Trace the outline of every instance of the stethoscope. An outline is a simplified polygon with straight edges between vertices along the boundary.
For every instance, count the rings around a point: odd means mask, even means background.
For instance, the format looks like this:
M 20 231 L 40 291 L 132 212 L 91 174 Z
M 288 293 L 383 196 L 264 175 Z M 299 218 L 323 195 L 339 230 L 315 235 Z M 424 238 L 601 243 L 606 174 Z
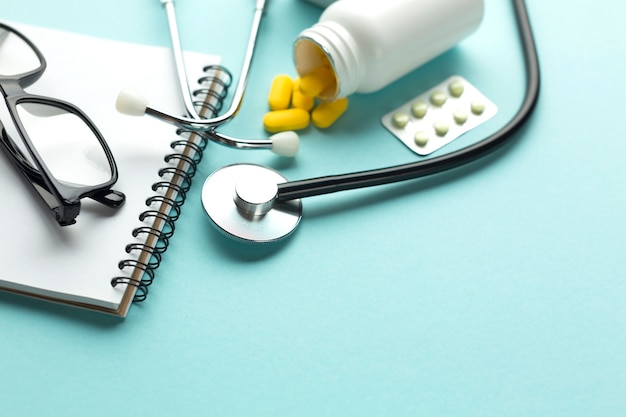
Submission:
M 299 223 L 302 216 L 302 198 L 420 178 L 445 171 L 473 161 L 490 153 L 506 142 L 529 118 L 538 99 L 540 82 L 538 58 L 526 7 L 524 0 L 513 0 L 517 25 L 523 47 L 527 82 L 525 96 L 515 116 L 502 128 L 480 141 L 459 150 L 438 157 L 411 163 L 364 171 L 293 181 L 289 181 L 278 172 L 265 166 L 244 163 L 229 165 L 217 170 L 206 179 L 202 191 L 202 203 L 206 213 L 218 230 L 238 240 L 257 243 L 277 241 L 291 234 Z M 290 132 L 263 140 L 246 140 L 227 137 L 215 131 L 217 127 L 234 117 L 241 103 L 246 83 L 261 18 L 264 12 L 266 1 L 257 0 L 245 61 L 230 109 L 221 116 L 205 120 L 198 116 L 191 101 L 173 9 L 173 0 L 161 0 L 168 13 L 168 19 L 181 90 L 183 94 L 188 118 L 172 116 L 150 106 L 144 98 L 127 91 L 121 93 L 118 102 L 126 113 L 137 115 L 147 114 L 184 128 L 199 132 L 218 143 L 243 149 L 268 148 L 279 154 L 292 157 L 297 152 L 298 137 L 296 133 Z

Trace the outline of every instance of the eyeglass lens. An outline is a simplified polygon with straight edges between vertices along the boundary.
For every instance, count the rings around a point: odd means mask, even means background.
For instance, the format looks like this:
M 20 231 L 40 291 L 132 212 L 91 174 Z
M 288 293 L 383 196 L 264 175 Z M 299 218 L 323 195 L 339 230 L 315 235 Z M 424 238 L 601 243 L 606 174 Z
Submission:
M 41 63 L 35 51 L 22 38 L 10 31 L 0 27 L 0 75 L 7 76 L 12 76 L 26 73 L 34 70 L 40 67 Z
M 17 105 L 18 115 L 27 134 L 38 153 L 54 177 L 68 186 L 93 186 L 105 183 L 112 178 L 112 171 L 105 152 L 97 137 L 81 117 L 60 107 L 43 103 L 22 102 Z

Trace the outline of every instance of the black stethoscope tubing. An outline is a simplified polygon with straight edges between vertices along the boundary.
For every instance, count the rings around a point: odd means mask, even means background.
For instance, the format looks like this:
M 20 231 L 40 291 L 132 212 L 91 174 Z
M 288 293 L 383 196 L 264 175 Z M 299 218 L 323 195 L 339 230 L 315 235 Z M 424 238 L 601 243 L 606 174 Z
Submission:
M 286 182 L 278 184 L 277 201 L 285 201 L 320 195 L 342 191 L 392 183 L 419 178 L 438 173 L 469 163 L 490 153 L 502 145 L 524 124 L 531 114 L 538 100 L 540 85 L 539 63 L 535 44 L 526 6 L 524 0 L 513 0 L 518 30 L 520 35 L 524 55 L 527 85 L 524 100 L 514 117 L 504 126 L 493 134 L 474 144 L 454 152 L 438 157 L 417 162 L 358 172 Z

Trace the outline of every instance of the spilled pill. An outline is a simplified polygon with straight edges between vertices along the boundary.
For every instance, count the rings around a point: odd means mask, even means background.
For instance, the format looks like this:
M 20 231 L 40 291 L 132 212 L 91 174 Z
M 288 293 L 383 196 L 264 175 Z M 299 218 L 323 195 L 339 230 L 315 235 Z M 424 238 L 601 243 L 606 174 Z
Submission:
M 265 114 L 263 121 L 265 130 L 272 133 L 295 130 L 300 130 L 308 127 L 311 117 L 308 111 L 297 108 L 290 108 L 292 109 L 276 110 Z
M 313 97 L 317 97 L 330 87 L 335 83 L 335 78 L 331 69 L 326 66 L 320 66 L 310 73 L 302 77 L 300 83 L 300 91 L 305 95 Z
M 348 98 L 342 98 L 337 100 L 329 102 L 323 102 L 315 108 L 311 114 L 312 123 L 318 128 L 328 128 L 348 109 Z
M 293 81 L 290 76 L 282 74 L 273 78 L 268 98 L 270 111 L 288 109 L 291 103 L 293 87 Z
M 293 89 L 291 101 L 293 107 L 298 108 L 309 111 L 314 107 L 315 101 L 314 97 L 305 95 L 300 91 L 300 82 L 301 82 L 300 78 L 296 78 L 293 83 Z

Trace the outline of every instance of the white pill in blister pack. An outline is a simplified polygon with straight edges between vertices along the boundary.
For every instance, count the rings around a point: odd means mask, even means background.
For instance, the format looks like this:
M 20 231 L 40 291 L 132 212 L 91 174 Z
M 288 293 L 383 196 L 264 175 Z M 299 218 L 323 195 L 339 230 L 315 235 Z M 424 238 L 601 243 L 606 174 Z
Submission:
M 427 155 L 446 145 L 466 132 L 478 126 L 493 117 L 497 112 L 497 107 L 464 78 L 459 76 L 452 76 L 443 82 L 419 95 L 398 108 L 382 116 L 382 124 L 411 150 L 420 155 Z

